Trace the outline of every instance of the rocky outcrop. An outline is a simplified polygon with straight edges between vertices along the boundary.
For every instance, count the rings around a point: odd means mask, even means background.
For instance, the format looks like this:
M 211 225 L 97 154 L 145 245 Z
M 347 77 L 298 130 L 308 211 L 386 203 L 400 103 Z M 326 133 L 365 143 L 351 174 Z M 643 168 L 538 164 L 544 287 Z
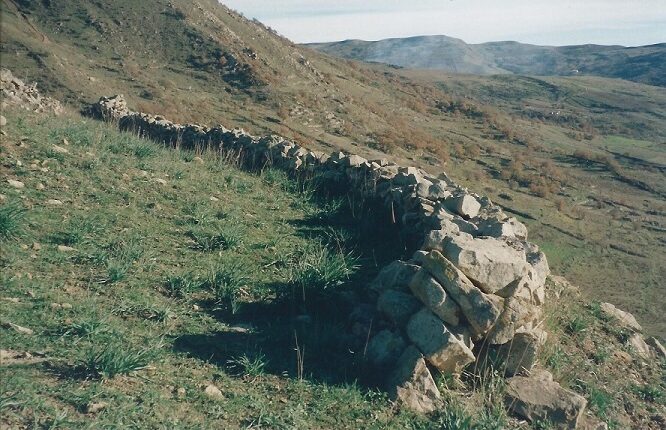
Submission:
M 495 348 L 505 360 L 507 375 L 527 373 L 534 365 L 543 337 L 538 327 L 545 296 L 545 282 L 549 269 L 545 256 L 536 245 L 527 242 L 527 228 L 514 218 L 508 216 L 487 198 L 474 194 L 452 181 L 445 173 L 435 176 L 414 167 L 405 167 L 383 160 L 368 160 L 360 156 L 338 152 L 327 154 L 309 150 L 279 136 L 255 137 L 241 130 L 190 124 L 175 124 L 162 117 L 130 111 L 122 96 L 103 97 L 88 110 L 89 115 L 115 122 L 121 127 L 164 143 L 183 148 L 215 147 L 252 167 L 274 166 L 295 174 L 317 177 L 327 186 L 374 201 L 384 217 L 393 221 L 401 236 L 418 248 L 410 261 L 396 261 L 383 268 L 366 291 L 372 302 L 360 305 L 354 329 L 364 336 L 367 359 L 390 375 L 386 382 L 389 393 L 404 406 L 419 412 L 431 412 L 439 406 L 439 394 L 428 366 L 444 373 L 458 373 L 479 358 L 483 347 Z M 550 404 L 544 401 L 545 415 L 562 413 L 569 423 L 585 404 Z M 519 378 L 515 383 L 516 411 L 535 417 L 543 412 L 524 402 Z M 555 397 L 562 395 L 552 381 L 530 379 L 531 386 L 544 385 L 544 392 Z
M 16 106 L 36 112 L 51 112 L 59 115 L 63 110 L 63 108 L 59 101 L 51 98 L 42 96 L 34 83 L 29 85 L 14 76 L 10 70 L 6 69 L 0 69 L 0 89 L 2 96 L 2 103 Z

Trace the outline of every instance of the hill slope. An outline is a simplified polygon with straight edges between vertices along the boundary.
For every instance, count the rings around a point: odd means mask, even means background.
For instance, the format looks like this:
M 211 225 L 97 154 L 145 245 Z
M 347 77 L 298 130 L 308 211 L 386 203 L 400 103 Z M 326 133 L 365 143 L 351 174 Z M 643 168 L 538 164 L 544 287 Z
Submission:
M 450 76 L 439 72 L 415 72 L 379 65 L 371 66 L 340 59 L 295 45 L 259 23 L 248 20 L 213 0 L 178 0 L 93 2 L 74 0 L 32 2 L 6 0 L 0 3 L 2 26 L 0 49 L 2 65 L 28 81 L 37 81 L 40 89 L 78 109 L 103 95 L 124 94 L 132 109 L 163 115 L 173 121 L 240 126 L 257 135 L 271 130 L 313 149 L 344 149 L 372 159 L 388 157 L 402 164 L 416 165 L 437 174 L 444 169 L 461 184 L 488 195 L 529 223 L 536 242 L 546 250 L 556 272 L 568 276 L 591 297 L 612 301 L 635 313 L 653 333 L 666 333 L 666 322 L 661 314 L 665 299 L 661 292 L 666 269 L 661 263 L 666 257 L 666 222 L 663 142 L 666 138 L 666 89 L 621 80 L 590 77 L 543 78 Z
M 481 74 L 510 74 L 551 76 L 590 75 L 624 79 L 653 85 L 666 86 L 666 44 L 660 44 L 638 47 L 588 45 L 556 47 L 531 45 L 515 42 L 495 42 L 479 44 L 468 44 L 461 40 L 444 36 L 421 36 L 417 37 L 388 39 L 377 41 L 348 40 L 339 42 L 311 44 L 307 46 L 329 54 L 345 58 L 371 62 L 377 62 L 415 69 L 435 69 L 456 73 Z

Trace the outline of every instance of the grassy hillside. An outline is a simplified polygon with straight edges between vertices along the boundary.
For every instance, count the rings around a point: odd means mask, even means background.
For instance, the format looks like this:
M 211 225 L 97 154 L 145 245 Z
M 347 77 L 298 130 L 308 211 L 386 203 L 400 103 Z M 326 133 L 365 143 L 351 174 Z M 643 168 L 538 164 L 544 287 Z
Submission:
M 557 271 L 581 286 L 588 297 L 609 300 L 637 314 L 651 332 L 664 336 L 666 323 L 662 315 L 666 251 L 664 156 L 666 89 L 614 79 L 583 77 L 555 78 L 454 76 L 432 72 L 414 72 L 341 60 L 295 45 L 259 23 L 249 21 L 212 0 L 193 2 L 185 0 L 90 2 L 75 0 L 36 2 L 8 0 L 0 3 L 3 30 L 0 36 L 1 66 L 11 68 L 20 78 L 37 81 L 41 90 L 78 108 L 102 95 L 124 93 L 132 109 L 163 115 L 172 120 L 240 126 L 258 134 L 270 130 L 297 140 L 311 149 L 344 149 L 369 158 L 389 157 L 400 163 L 420 166 L 435 173 L 444 170 L 471 189 L 488 195 L 530 224 L 533 239 L 546 250 Z
M 370 208 L 341 197 L 314 194 L 314 183 L 296 181 L 275 170 L 244 172 L 215 154 L 172 150 L 74 114 L 58 118 L 4 109 L 8 121 L 0 148 L 0 161 L 6 174 L 0 187 L 0 381 L 0 425 L 4 428 L 255 428 L 442 429 L 467 430 L 530 429 L 500 406 L 505 382 L 497 373 L 473 374 L 471 369 L 458 381 L 437 375 L 437 384 L 446 391 L 446 407 L 433 416 L 416 416 L 397 409 L 376 386 L 378 379 L 364 359 L 364 345 L 349 326 L 350 298 L 366 289 L 368 282 L 387 261 L 400 256 L 403 247 L 391 229 L 368 219 Z M 539 360 L 566 386 L 587 397 L 591 414 L 611 424 L 611 428 L 657 429 L 665 416 L 663 363 L 643 359 L 625 343 L 628 334 L 600 315 L 598 304 L 584 305 L 576 291 L 563 284 L 548 284 L 547 326 L 550 339 Z M 533 428 L 549 428 L 545 422 Z
M 376 41 L 348 40 L 338 42 L 308 44 L 314 49 L 343 58 L 382 63 L 413 69 L 433 69 L 456 73 L 485 74 L 507 74 L 553 76 L 589 75 L 623 79 L 652 85 L 665 86 L 666 44 L 632 47 L 589 45 L 555 47 L 533 45 L 514 42 L 494 42 L 479 44 L 468 44 L 461 40 L 444 36 L 420 36 L 416 37 L 388 39 Z

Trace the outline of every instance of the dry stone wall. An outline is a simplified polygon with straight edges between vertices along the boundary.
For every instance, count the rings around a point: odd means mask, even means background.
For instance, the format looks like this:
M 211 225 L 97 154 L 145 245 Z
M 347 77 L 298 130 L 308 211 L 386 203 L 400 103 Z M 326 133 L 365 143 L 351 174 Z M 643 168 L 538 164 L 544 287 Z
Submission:
M 54 99 L 47 97 L 41 95 L 38 90 L 36 84 L 27 84 L 13 75 L 11 71 L 7 69 L 0 69 L 0 93 L 2 96 L 2 105 L 13 105 L 37 112 L 52 112 L 59 115 L 63 110 L 61 103 Z
M 309 150 L 279 136 L 255 137 L 241 130 L 190 124 L 176 124 L 162 117 L 129 110 L 122 96 L 102 97 L 87 113 L 103 120 L 116 121 L 121 128 L 133 130 L 158 141 L 185 148 L 212 147 L 238 156 L 243 162 L 253 165 L 274 165 L 294 173 L 303 172 L 315 174 L 347 192 L 378 200 L 391 215 L 402 233 L 418 239 L 418 249 L 409 261 L 395 261 L 383 269 L 368 288 L 379 320 L 366 348 L 367 358 L 387 373 L 387 391 L 409 408 L 423 412 L 432 411 L 439 407 L 439 393 L 432 377 L 431 368 L 446 373 L 460 373 L 463 368 L 480 359 L 491 348 L 507 361 L 506 373 L 511 376 L 529 371 L 534 364 L 539 347 L 545 339 L 545 333 L 539 328 L 545 296 L 544 284 L 550 270 L 545 256 L 534 244 L 527 241 L 527 228 L 516 219 L 508 216 L 488 199 L 470 192 L 453 181 L 445 174 L 435 176 L 414 167 L 405 167 L 383 160 L 367 160 L 359 156 L 340 152 L 328 154 Z

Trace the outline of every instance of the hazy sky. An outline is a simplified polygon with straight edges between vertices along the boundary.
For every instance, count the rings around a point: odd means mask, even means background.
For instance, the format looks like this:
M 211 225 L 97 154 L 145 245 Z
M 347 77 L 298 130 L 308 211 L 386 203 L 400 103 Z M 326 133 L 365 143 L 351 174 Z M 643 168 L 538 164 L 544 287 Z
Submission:
M 552 45 L 581 44 L 585 43 L 616 44 L 631 46 L 666 42 L 666 0 L 280 0 L 221 0 L 227 5 L 251 18 L 257 18 L 296 42 L 332 41 L 347 39 L 377 40 L 381 38 L 439 34 L 457 37 L 471 43 L 505 40 L 514 40 L 529 43 Z

